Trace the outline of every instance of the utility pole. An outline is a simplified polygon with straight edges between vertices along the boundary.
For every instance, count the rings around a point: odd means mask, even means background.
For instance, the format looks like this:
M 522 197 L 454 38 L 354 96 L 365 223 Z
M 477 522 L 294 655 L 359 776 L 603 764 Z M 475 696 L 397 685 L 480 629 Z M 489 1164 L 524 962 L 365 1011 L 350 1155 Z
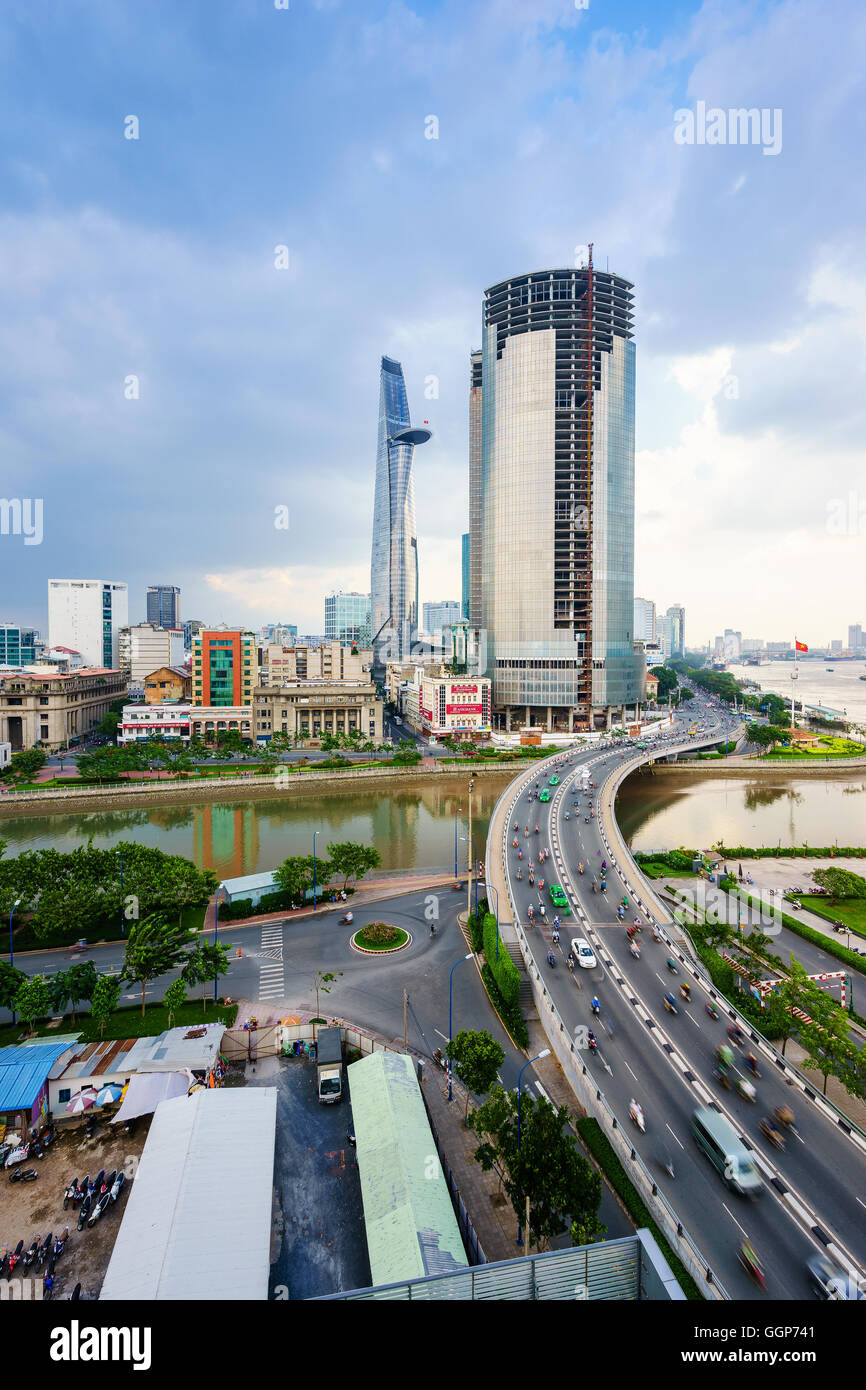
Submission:
M 471 914 L 471 897 L 474 856 L 474 850 L 472 838 L 472 798 L 474 779 L 470 778 L 468 790 L 469 794 L 467 850 L 468 877 L 467 884 L 467 915 Z
M 404 1048 L 407 1048 L 407 1006 L 408 996 L 405 987 L 403 990 L 403 1036 Z

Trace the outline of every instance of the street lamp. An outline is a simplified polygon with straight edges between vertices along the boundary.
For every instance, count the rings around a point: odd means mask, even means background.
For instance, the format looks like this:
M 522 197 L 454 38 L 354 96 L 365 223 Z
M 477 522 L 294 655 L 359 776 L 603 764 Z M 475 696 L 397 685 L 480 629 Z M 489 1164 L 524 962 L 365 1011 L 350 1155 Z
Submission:
M 473 954 L 469 953 L 453 964 L 449 976 L 449 1047 L 452 1040 L 453 998 L 453 975 L 454 971 L 460 963 L 473 959 Z M 449 1081 L 448 1100 L 450 1103 L 453 1099 L 453 1089 L 452 1085 L 453 1073 L 453 1062 L 449 1055 L 448 1062 L 448 1071 Z
M 467 857 L 468 861 L 470 849 L 474 857 L 470 864 L 469 870 L 470 878 L 468 883 L 467 900 L 467 914 L 470 909 L 472 887 L 473 865 L 474 864 L 475 911 L 477 916 L 478 901 L 477 862 L 478 862 L 477 849 L 474 840 L 466 836 L 460 836 L 460 839 L 467 842 Z
M 316 909 L 316 837 L 321 832 L 318 830 L 313 833 L 313 913 Z
M 543 1049 L 536 1057 L 529 1060 L 521 1069 L 518 1076 L 518 1114 L 517 1137 L 517 1145 L 518 1157 L 520 1152 L 521 1136 L 521 1107 L 522 1097 L 521 1086 L 522 1076 L 527 1067 L 540 1060 L 550 1055 L 550 1049 Z M 522 1225 L 518 1221 L 518 1229 L 517 1246 L 523 1246 L 523 1240 Z
M 12 924 L 13 915 L 15 910 L 21 901 L 20 895 L 12 905 L 9 918 L 9 933 L 10 955 L 10 966 L 14 968 L 14 952 L 13 947 Z M 12 1014 L 12 1019 L 13 1025 L 16 1021 L 16 1013 L 13 1007 Z
M 214 917 L 214 947 L 218 942 L 218 905 L 220 893 L 226 891 L 222 881 L 218 886 L 215 896 Z M 216 1004 L 218 997 L 218 974 L 214 975 L 214 1003 Z

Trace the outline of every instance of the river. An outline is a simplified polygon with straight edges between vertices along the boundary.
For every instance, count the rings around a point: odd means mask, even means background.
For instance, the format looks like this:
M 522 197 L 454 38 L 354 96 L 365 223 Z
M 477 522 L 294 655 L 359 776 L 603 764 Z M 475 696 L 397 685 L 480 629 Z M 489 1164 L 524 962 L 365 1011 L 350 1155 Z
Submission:
M 849 721 L 856 724 L 866 724 L 866 681 L 859 678 L 866 675 L 866 661 L 836 661 L 829 659 L 803 660 L 797 663 L 796 699 L 845 712 Z M 758 667 L 732 664 L 727 669 L 735 679 L 753 681 L 765 691 L 777 693 L 790 703 L 792 691 L 793 660 L 771 661 Z

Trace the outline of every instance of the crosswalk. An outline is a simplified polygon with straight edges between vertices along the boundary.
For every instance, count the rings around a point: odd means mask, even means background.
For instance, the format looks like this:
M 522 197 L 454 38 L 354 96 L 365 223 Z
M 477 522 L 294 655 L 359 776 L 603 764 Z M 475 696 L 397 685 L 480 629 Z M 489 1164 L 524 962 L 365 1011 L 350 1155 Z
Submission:
M 283 954 L 283 927 L 281 923 L 267 923 L 262 925 L 261 940 L 261 951 L 259 971 L 260 975 L 258 998 L 263 1001 L 270 1001 L 283 999 L 285 995 L 285 988 Z

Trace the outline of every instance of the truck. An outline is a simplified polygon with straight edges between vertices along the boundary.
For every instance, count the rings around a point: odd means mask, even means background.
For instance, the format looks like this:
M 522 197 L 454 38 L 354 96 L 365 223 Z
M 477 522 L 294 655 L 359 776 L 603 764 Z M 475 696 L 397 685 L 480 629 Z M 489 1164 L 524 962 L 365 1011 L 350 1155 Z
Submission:
M 317 1039 L 317 1093 L 319 1102 L 327 1104 L 337 1103 L 341 1100 L 342 1090 L 342 1047 L 341 1028 L 331 1027 L 319 1031 Z

